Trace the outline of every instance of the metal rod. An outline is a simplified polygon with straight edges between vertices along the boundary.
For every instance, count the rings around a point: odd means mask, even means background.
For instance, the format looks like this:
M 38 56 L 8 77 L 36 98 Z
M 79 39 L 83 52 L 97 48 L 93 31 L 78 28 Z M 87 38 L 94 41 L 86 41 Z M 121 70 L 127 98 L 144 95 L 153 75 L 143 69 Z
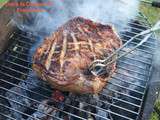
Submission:
M 149 39 L 152 34 L 152 32 L 156 31 L 160 29 L 160 21 L 158 22 L 157 22 L 155 26 L 152 28 L 144 31 L 136 35 L 129 40 L 112 54 L 107 58 L 103 60 L 96 60 L 92 62 L 90 66 L 90 71 L 94 74 L 92 75 L 98 76 L 104 73 L 102 71 L 103 69 L 103 67 L 105 67 L 113 63 L 119 59 L 125 56 L 126 56 L 133 51 L 138 47 L 140 46 Z M 131 42 L 136 38 L 142 35 L 145 35 L 148 34 L 143 40 L 134 47 L 125 53 L 121 55 L 117 56 L 119 57 L 113 58 L 112 57 L 117 54 L 118 54 L 118 52 Z M 98 70 L 94 71 L 92 70 L 95 70 L 95 67 L 99 67 L 97 66 L 102 67 L 97 71 Z M 111 62 L 110 60 L 111 59 Z
M 0 89 L 2 89 L 14 94 L 18 95 L 29 100 L 33 101 L 37 103 L 42 104 L 48 107 L 50 107 L 57 110 L 61 112 L 72 116 L 80 119 L 85 120 L 85 119 L 75 115 L 71 113 L 69 113 L 60 109 L 53 106 L 51 106 L 44 104 L 43 103 L 39 101 L 28 97 L 18 93 L 10 90 L 3 87 L 0 87 Z M 83 110 L 80 109 L 80 110 L 90 114 L 96 115 L 87 111 Z M 80 108 L 78 108 L 73 106 L 73 108 L 78 109 Z M 9 108 L 10 108 L 10 107 L 9 106 Z M 101 116 L 100 115 L 100 117 L 101 117 Z
M 7 97 L 5 97 L 1 95 L 0 96 L 0 97 L 12 102 L 13 102 L 20 105 L 24 107 L 29 107 L 15 100 L 11 99 Z M 59 120 L 63 120 L 59 118 L 50 114 L 43 112 L 35 108 L 30 107 L 30 109 L 34 110 L 41 113 L 51 117 L 55 118 Z M 27 116 L 32 118 L 32 116 L 34 120 L 35 118 L 33 116 L 29 115 Z M 37 117 L 37 119 L 38 119 L 38 118 Z M 40 120 L 40 119 L 39 118 L 39 120 Z
M 125 83 L 130 84 L 136 87 L 138 87 L 144 90 L 145 88 L 145 86 L 140 85 L 127 81 L 115 76 L 113 76 L 112 79 L 119 81 L 121 81 Z
M 12 110 L 23 115 L 25 115 L 32 118 L 32 119 L 37 120 L 41 120 L 39 119 L 34 117 L 20 111 L 12 108 L 4 105 L 0 103 L 0 106 L 4 106 L 2 107 L 10 109 Z
M 38 93 L 30 90 L 26 88 L 24 88 L 13 83 L 11 83 L 7 81 L 0 79 L 0 81 L 4 81 L 2 82 L 7 83 L 14 86 L 15 87 L 20 88 L 35 94 L 43 97 L 47 99 L 48 99 L 50 98 L 46 96 Z M 116 105 L 112 104 L 111 104 L 108 102 L 105 103 L 112 105 L 110 106 L 112 106 L 116 107 L 120 109 L 125 110 L 132 113 L 136 114 L 137 113 L 128 109 L 125 109 Z M 80 102 L 82 101 L 76 100 L 74 101 Z M 70 105 L 66 104 L 64 104 L 68 106 Z M 71 107 L 73 107 L 72 105 Z M 51 92 L 51 91 L 50 90 L 50 92 Z M 53 101 L 54 101 L 54 100 L 53 99 Z
M 1 113 L 0 114 L 1 115 L 5 117 L 10 119 L 8 120 L 16 120 L 16 119 L 5 114 Z
M 142 100 L 143 99 L 139 98 L 129 95 L 128 94 L 117 91 L 114 90 L 106 87 L 106 88 L 103 89 L 102 93 L 105 92 L 103 93 L 107 93 L 107 89 L 108 90 L 112 91 L 121 95 L 128 96 L 126 97 L 131 98 L 138 101 L 142 102 Z
M 144 93 L 143 92 L 139 92 L 139 91 L 133 89 L 127 88 L 121 85 L 108 81 L 109 84 L 113 84 L 112 85 L 117 87 L 120 88 L 127 90 L 132 91 L 135 93 L 137 93 L 141 95 L 141 97 Z

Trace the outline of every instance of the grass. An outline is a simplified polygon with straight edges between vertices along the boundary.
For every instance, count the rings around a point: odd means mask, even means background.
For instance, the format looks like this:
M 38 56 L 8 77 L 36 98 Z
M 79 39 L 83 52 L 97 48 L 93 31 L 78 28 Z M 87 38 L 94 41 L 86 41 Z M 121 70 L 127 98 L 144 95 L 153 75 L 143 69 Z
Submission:
M 151 23 L 153 25 L 158 21 L 160 21 L 160 8 L 156 8 L 151 6 L 151 5 L 143 3 L 140 5 L 140 10 L 148 19 Z M 157 34 L 159 37 L 160 39 L 160 31 L 158 31 Z M 149 0 L 152 1 L 154 0 Z
M 155 112 L 153 112 L 151 116 L 151 119 L 149 120 L 159 120 L 159 117 L 157 113 Z
M 152 5 L 147 4 L 143 4 L 143 2 L 140 6 L 140 10 L 146 17 L 147 15 L 147 17 L 152 24 L 155 24 L 156 22 L 156 21 L 160 20 L 160 8 L 156 8 L 151 6 Z M 154 0 L 149 0 L 152 1 Z
M 157 100 L 154 107 L 154 111 L 151 116 L 151 119 L 149 120 L 160 120 L 160 99 L 159 101 Z

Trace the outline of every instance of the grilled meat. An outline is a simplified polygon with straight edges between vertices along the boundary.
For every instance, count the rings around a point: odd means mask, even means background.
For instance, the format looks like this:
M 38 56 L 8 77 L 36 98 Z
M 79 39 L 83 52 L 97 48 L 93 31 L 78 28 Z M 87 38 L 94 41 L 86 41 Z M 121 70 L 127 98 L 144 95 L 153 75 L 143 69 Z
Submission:
M 33 57 L 33 69 L 38 75 L 42 79 L 47 81 L 55 88 L 59 90 L 85 94 L 86 93 L 91 93 L 95 94 L 100 92 L 106 84 L 110 77 L 113 72 L 115 71 L 116 67 L 115 68 L 116 62 L 106 67 L 106 74 L 101 76 L 97 76 L 92 75 L 88 68 L 91 63 L 92 62 L 97 59 L 103 59 L 108 56 L 121 46 L 122 43 L 115 31 L 114 31 L 112 26 L 108 25 L 103 25 L 81 17 L 77 17 L 70 20 L 56 31 L 49 37 L 45 39 L 41 45 L 37 49 Z

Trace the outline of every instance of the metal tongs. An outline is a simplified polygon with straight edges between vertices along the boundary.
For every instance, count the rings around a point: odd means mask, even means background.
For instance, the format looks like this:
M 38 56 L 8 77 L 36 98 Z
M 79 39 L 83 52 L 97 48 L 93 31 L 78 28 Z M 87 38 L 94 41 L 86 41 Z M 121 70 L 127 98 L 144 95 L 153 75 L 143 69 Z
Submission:
M 141 32 L 130 39 L 124 44 L 123 45 L 123 46 L 118 49 L 108 57 L 102 60 L 103 59 L 98 59 L 93 61 L 89 67 L 89 69 L 94 76 L 98 76 L 102 75 L 106 73 L 106 66 L 107 66 L 113 63 L 122 57 L 126 56 L 127 55 L 133 51 L 138 47 L 142 45 L 145 42 L 151 37 L 152 33 L 160 29 L 160 21 L 158 21 L 153 27 L 147 30 Z M 127 45 L 130 43 L 136 38 L 140 36 L 143 36 L 141 35 L 146 35 L 142 40 L 141 42 L 136 45 L 136 46 L 132 48 L 128 51 L 120 55 L 118 55 L 118 51 L 119 53 L 120 51 L 121 50 Z M 114 57 L 115 56 L 117 57 Z

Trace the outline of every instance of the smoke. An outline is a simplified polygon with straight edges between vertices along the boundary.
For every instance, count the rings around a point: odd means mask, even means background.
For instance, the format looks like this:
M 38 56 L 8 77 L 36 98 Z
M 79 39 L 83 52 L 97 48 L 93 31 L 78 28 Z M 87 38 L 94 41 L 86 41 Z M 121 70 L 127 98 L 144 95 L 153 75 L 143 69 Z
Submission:
M 44 33 L 49 34 L 54 31 L 68 20 L 72 18 L 77 16 L 81 16 L 85 18 L 91 19 L 91 20 L 105 24 L 113 24 L 119 32 L 120 31 L 125 28 L 129 20 L 134 19 L 138 11 L 139 0 L 135 0 L 93 0 L 44 0 L 31 0 L 32 4 L 34 1 L 35 3 L 42 2 L 51 2 L 54 4 L 51 6 L 46 6 L 40 7 L 46 10 L 46 12 L 30 13 L 16 13 L 14 19 L 18 27 L 21 29 L 39 34 L 40 34 Z M 21 0 L 16 0 L 19 1 Z

